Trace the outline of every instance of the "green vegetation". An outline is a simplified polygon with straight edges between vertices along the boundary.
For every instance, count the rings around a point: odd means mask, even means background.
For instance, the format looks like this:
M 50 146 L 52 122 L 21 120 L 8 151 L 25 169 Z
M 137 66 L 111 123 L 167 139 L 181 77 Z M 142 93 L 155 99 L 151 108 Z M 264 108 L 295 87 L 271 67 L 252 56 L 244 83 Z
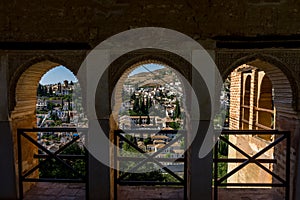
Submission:
M 146 164 L 142 166 L 136 171 L 137 173 L 129 173 L 124 179 L 124 180 L 131 181 L 166 181 L 166 179 L 163 175 L 161 170 L 156 168 L 155 167 L 154 163 L 146 163 Z M 121 148 L 127 152 L 122 152 L 122 156 L 126 157 L 127 156 L 133 156 L 132 153 L 139 153 L 136 149 L 126 142 L 124 142 Z M 125 161 L 120 163 L 120 167 L 123 171 L 127 171 L 134 167 L 138 163 L 131 161 Z M 137 145 L 137 143 L 136 138 L 130 135 L 125 135 L 126 140 L 127 139 L 134 144 Z M 120 172 L 120 175 L 122 175 L 127 172 Z M 141 154 L 136 154 L 141 156 L 143 155 Z M 138 172 L 140 172 L 142 173 L 138 173 Z
M 181 129 L 180 128 L 180 123 L 176 122 L 169 122 L 169 124 L 168 124 L 170 128 L 174 129 L 175 130 Z
M 228 144 L 222 141 L 220 141 L 215 145 L 218 145 L 218 158 L 227 158 L 228 156 Z M 226 163 L 218 163 L 218 178 L 220 178 L 226 175 L 227 173 L 228 168 L 228 164 Z M 223 135 L 224 137 L 228 139 L 229 136 L 227 135 Z M 214 174 L 214 169 L 213 172 Z
M 77 174 L 76 174 L 71 170 L 59 162 L 54 159 L 51 159 L 43 164 L 40 168 L 39 170 L 39 174 L 40 178 L 70 178 L 70 179 L 74 178 L 78 178 Z M 70 160 L 65 160 L 66 163 L 74 168 L 77 172 L 83 176 L 87 175 L 86 174 L 86 161 L 82 159 L 68 159 Z M 79 146 L 76 142 L 69 147 L 60 153 L 60 155 L 66 154 L 67 155 L 84 155 L 84 150 L 81 148 Z M 40 158 L 40 162 L 44 161 Z
M 174 120 L 178 118 L 180 119 L 181 117 L 181 110 L 180 105 L 178 100 L 176 100 L 175 107 L 175 109 L 173 119 Z

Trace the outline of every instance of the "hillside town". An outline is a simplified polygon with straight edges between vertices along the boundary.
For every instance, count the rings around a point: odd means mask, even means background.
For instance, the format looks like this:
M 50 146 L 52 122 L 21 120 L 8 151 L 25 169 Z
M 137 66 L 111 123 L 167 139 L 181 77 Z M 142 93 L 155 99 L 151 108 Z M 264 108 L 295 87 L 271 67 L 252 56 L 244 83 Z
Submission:
M 185 145 L 184 137 L 166 147 L 174 138 L 178 137 L 177 131 L 185 129 L 185 107 L 183 99 L 184 91 L 181 83 L 174 70 L 165 67 L 160 69 L 152 71 L 139 73 L 127 77 L 123 85 L 122 98 L 122 104 L 119 113 L 118 124 L 120 129 L 126 131 L 123 135 L 143 151 L 149 154 L 156 154 L 155 158 L 171 159 L 161 163 L 183 176 L 184 166 L 182 162 L 173 162 L 184 158 Z M 41 128 L 62 127 L 79 127 L 84 128 L 88 127 L 88 122 L 87 117 L 83 114 L 82 99 L 79 95 L 75 93 L 79 91 L 79 83 L 66 80 L 62 83 L 43 85 L 39 84 L 37 94 L 36 114 L 37 122 L 37 126 Z M 77 134 L 62 132 L 44 132 L 38 134 L 38 142 L 44 146 L 50 151 L 54 152 L 72 140 Z M 221 96 L 221 106 L 227 107 L 229 103 L 229 98 L 228 94 L 225 90 Z M 123 151 L 135 152 L 134 148 L 129 148 L 126 142 L 120 140 L 120 146 Z M 77 141 L 78 146 L 82 149 L 86 138 L 82 137 Z M 144 130 L 151 131 L 154 133 L 143 133 Z M 168 131 L 163 133 L 159 133 L 160 130 Z M 132 130 L 136 131 L 133 133 L 129 132 Z M 217 126 L 221 126 L 218 121 Z
M 119 127 L 127 133 L 122 134 L 147 154 L 157 154 L 155 158 L 170 158 L 170 161 L 162 162 L 161 164 L 165 165 L 177 172 L 179 175 L 183 175 L 184 167 L 183 162 L 171 162 L 184 157 L 184 139 L 181 139 L 173 143 L 168 147 L 166 147 L 173 139 L 177 137 L 176 130 L 184 130 L 184 107 L 182 99 L 183 99 L 183 89 L 180 81 L 175 72 L 169 68 L 165 67 L 164 68 L 152 71 L 139 73 L 128 77 L 124 82 L 122 94 L 123 99 L 119 115 Z M 128 148 L 128 144 L 122 140 L 120 144 L 125 151 L 135 151 L 131 148 Z M 144 133 L 143 130 L 152 130 L 154 133 Z M 138 133 L 130 133 L 130 130 L 139 130 Z M 169 132 L 159 133 L 160 130 L 171 131 Z
M 146 153 L 151 154 L 157 154 L 155 158 L 171 158 L 175 160 L 184 157 L 184 139 L 181 139 L 166 148 L 164 147 L 175 138 L 177 137 L 176 131 L 185 129 L 185 107 L 183 99 L 184 92 L 182 84 L 176 74 L 175 71 L 167 67 L 150 72 L 145 72 L 130 76 L 126 79 L 122 93 L 123 100 L 119 115 L 119 127 L 126 132 L 124 135 Z M 223 128 L 229 125 L 227 116 L 224 123 L 222 119 L 224 119 L 222 115 L 228 116 L 229 100 L 229 87 L 230 83 L 228 79 L 224 85 L 224 87 L 220 97 L 220 103 L 222 111 L 219 116 L 216 116 L 215 123 L 215 128 Z M 179 173 L 183 173 L 183 164 L 179 162 L 163 162 L 163 164 Z M 153 130 L 153 134 L 147 134 L 142 131 L 145 130 Z M 171 131 L 168 133 L 159 133 L 159 130 Z M 138 133 L 130 133 L 130 130 L 139 130 Z M 124 150 L 124 143 L 120 142 Z M 125 150 L 128 150 L 125 144 Z
M 43 85 L 39 84 L 37 94 L 36 115 L 37 123 L 37 127 L 42 128 L 51 128 L 76 127 L 87 128 L 87 117 L 83 114 L 82 101 L 80 97 L 77 97 L 74 101 L 73 97 L 79 86 L 78 82 L 74 83 L 71 81 L 66 80 L 62 83 Z M 56 151 L 62 146 L 73 139 L 73 137 L 78 136 L 78 134 L 59 132 L 51 133 L 44 132 L 42 133 L 38 133 L 38 142 L 45 146 L 48 150 L 52 151 Z M 78 141 L 79 146 L 83 148 L 84 138 L 80 138 Z

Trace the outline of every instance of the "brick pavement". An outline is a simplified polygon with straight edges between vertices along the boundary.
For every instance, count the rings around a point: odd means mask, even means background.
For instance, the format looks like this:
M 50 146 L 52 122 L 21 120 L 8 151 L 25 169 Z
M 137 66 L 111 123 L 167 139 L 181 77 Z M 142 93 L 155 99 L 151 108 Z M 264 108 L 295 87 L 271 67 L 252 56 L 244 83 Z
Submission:
M 83 183 L 51 183 L 41 182 L 32 187 L 32 189 L 25 193 L 24 198 L 24 200 L 85 200 L 85 184 Z

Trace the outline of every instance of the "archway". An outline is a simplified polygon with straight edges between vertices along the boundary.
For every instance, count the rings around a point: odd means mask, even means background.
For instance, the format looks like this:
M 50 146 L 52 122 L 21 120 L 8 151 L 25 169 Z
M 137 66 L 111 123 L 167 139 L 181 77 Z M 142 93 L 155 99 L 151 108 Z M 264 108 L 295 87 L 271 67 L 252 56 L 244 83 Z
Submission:
M 36 115 L 37 93 L 38 85 L 41 78 L 47 71 L 60 65 L 59 60 L 47 57 L 45 58 L 37 58 L 29 61 L 22 66 L 15 72 L 14 76 L 11 81 L 10 88 L 10 93 L 11 101 L 11 110 L 10 117 L 12 130 L 14 145 L 14 150 L 15 158 L 17 158 L 18 147 L 17 144 L 17 130 L 20 128 L 27 128 L 31 129 L 37 127 Z M 29 171 L 38 164 L 39 160 L 33 157 L 38 154 L 38 148 L 34 145 L 26 140 L 22 140 L 22 163 L 18 163 L 17 159 L 16 162 L 15 160 L 16 165 L 21 164 L 24 172 Z M 22 185 L 25 192 L 30 189 L 33 184 L 31 183 L 26 183 Z M 30 177 L 35 178 L 39 176 L 38 171 L 39 170 L 35 170 Z M 29 136 L 35 139 L 37 138 L 36 133 L 28 133 Z M 17 166 L 16 172 L 17 178 L 19 177 Z
M 296 105 L 297 93 L 297 89 L 293 80 L 289 78 L 291 75 L 285 66 L 274 57 L 265 55 L 254 55 L 237 60 L 229 69 L 234 69 L 231 74 L 232 82 L 231 80 L 232 87 L 231 96 L 232 102 L 238 102 L 236 105 L 231 105 L 230 129 L 239 129 L 241 126 L 235 121 L 243 121 L 242 115 L 243 105 L 237 100 L 247 98 L 247 95 L 242 93 L 244 85 L 242 81 L 245 73 L 249 73 L 251 77 L 250 99 L 249 108 L 250 112 L 249 129 L 256 130 L 270 130 L 274 129 L 286 131 L 291 131 L 291 137 L 297 141 L 291 147 L 292 152 L 296 150 L 298 141 L 297 131 L 295 126 L 297 119 Z M 262 148 L 275 139 L 273 135 L 254 135 L 251 137 L 245 137 L 241 136 L 231 137 L 230 140 L 239 145 L 246 151 L 258 152 Z M 285 170 L 280 169 L 287 161 L 282 153 L 285 148 L 286 143 L 282 143 L 274 148 L 269 150 L 263 157 L 277 159 L 277 164 L 264 165 L 275 173 L 285 176 Z M 249 168 L 240 174 L 238 174 L 229 181 L 235 182 L 254 181 L 255 174 L 247 178 L 246 173 L 248 172 L 255 171 L 257 175 L 261 173 L 260 169 Z M 263 180 L 258 176 L 256 180 L 271 182 L 276 181 L 270 177 Z M 233 153 L 229 148 L 229 154 L 235 158 L 241 158 L 242 155 Z M 229 167 L 229 171 L 238 166 L 233 164 Z M 292 169 L 291 177 L 294 177 L 296 168 Z M 282 193 L 282 190 L 278 189 L 279 193 Z M 242 119 L 237 119 L 239 115 Z M 291 153 L 291 157 L 295 156 Z
M 109 137 L 111 141 L 114 141 L 114 132 L 118 127 L 112 115 L 112 108 L 117 107 L 111 99 L 114 90 L 118 85 L 117 83 L 125 72 L 129 73 L 128 69 L 141 63 L 149 61 L 158 63 L 162 63 L 165 65 L 170 66 L 183 76 L 188 83 L 194 81 L 198 83 L 194 89 L 198 99 L 201 102 L 196 106 L 205 105 L 207 106 L 202 108 L 200 116 L 204 118 L 209 116 L 210 112 L 206 110 L 209 109 L 208 102 L 204 102 L 204 97 L 201 98 L 207 89 L 199 74 L 193 74 L 193 68 L 189 63 L 180 57 L 169 52 L 155 49 L 145 49 L 137 51 L 131 52 L 122 56 L 115 60 L 103 74 L 99 82 L 97 89 L 95 103 L 98 120 L 107 137 Z M 198 156 L 199 149 L 204 139 L 206 132 L 206 128 L 196 130 L 199 132 L 193 134 L 197 136 L 187 153 L 188 154 L 187 159 L 187 194 L 184 196 L 190 196 L 195 195 L 200 192 L 207 196 L 209 199 L 211 196 L 212 174 L 212 159 L 211 154 L 200 160 Z M 200 118 L 200 126 L 207 127 L 208 120 L 201 120 Z M 111 195 L 113 192 L 113 181 L 111 178 Z M 203 170 L 199 173 L 198 167 L 200 167 L 200 164 Z M 193 109 L 191 104 L 187 109 Z M 120 92 L 115 94 L 120 97 Z M 199 120 L 194 119 L 197 124 Z M 188 96 L 191 91 L 187 91 Z M 112 170 L 110 174 L 114 174 Z M 102 106 L 104 105 L 110 105 L 108 106 Z
M 155 162 L 150 162 L 137 168 L 134 173 L 130 172 L 124 178 L 125 170 L 131 170 L 133 162 L 121 159 L 117 159 L 118 172 L 117 177 L 123 177 L 114 181 L 123 182 L 117 185 L 117 190 L 118 197 L 124 199 L 133 186 L 122 185 L 126 182 L 135 181 L 150 182 L 160 184 L 164 184 L 169 182 L 177 186 L 173 188 L 171 184 L 163 188 L 150 186 L 134 186 L 151 194 L 151 198 L 172 198 L 170 194 L 184 198 L 184 184 L 180 182 L 177 178 L 184 181 L 185 177 L 184 147 L 185 137 L 175 140 L 181 134 L 176 131 L 187 130 L 184 126 L 185 117 L 184 112 L 186 107 L 184 99 L 185 91 L 181 82 L 181 77 L 177 76 L 178 72 L 168 66 L 160 64 L 156 61 L 147 60 L 146 64 L 140 61 L 140 65 L 135 65 L 126 70 L 116 85 L 112 99 L 113 103 L 112 112 L 117 125 L 124 133 L 121 135 L 130 139 L 134 144 L 148 155 L 156 154 L 155 159 L 173 173 L 169 173 L 163 169 Z M 133 158 L 141 156 L 143 154 L 137 154 L 136 150 L 119 136 L 118 145 L 121 149 L 120 157 L 122 157 L 122 151 L 126 151 L 126 155 Z M 130 198 L 139 198 L 140 194 L 130 195 Z M 152 192 L 153 189 L 158 191 L 160 195 Z M 175 161 L 179 158 L 182 161 Z M 171 141 L 172 145 L 168 146 Z

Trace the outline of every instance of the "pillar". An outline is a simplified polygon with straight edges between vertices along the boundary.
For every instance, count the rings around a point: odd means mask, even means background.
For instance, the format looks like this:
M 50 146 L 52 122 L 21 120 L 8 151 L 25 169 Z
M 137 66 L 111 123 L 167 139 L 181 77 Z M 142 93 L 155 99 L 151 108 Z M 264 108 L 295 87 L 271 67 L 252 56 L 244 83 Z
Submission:
M 1 179 L 0 182 L 0 199 L 4 199 L 8 200 L 13 199 L 17 199 L 16 185 L 15 168 L 14 163 L 13 144 L 11 131 L 10 124 L 8 117 L 9 113 L 8 113 L 7 82 L 7 74 L 8 70 L 7 57 L 5 55 L 1 57 L 0 74 L 1 79 L 0 80 L 0 92 L 1 96 L 0 107 L 0 131 L 1 129 L 0 138 L 0 159 L 1 157 L 0 174 Z

